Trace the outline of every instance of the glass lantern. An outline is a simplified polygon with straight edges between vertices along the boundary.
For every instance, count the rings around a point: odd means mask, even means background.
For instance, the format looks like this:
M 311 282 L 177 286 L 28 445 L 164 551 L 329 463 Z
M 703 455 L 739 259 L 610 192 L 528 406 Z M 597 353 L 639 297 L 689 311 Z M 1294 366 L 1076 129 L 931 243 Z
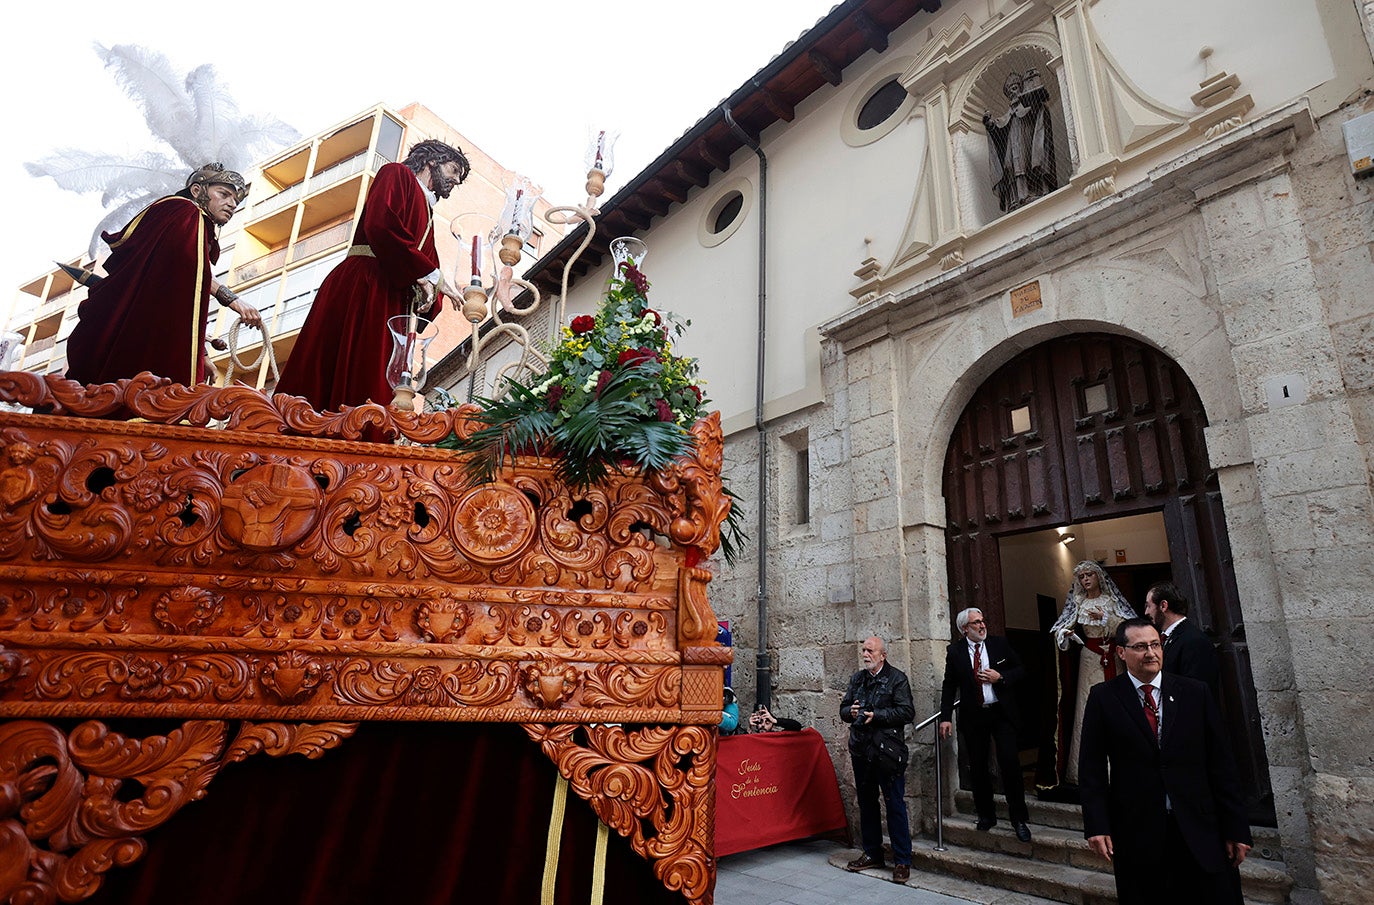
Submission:
M 393 340 L 393 349 L 387 368 L 387 379 L 394 391 L 392 406 L 403 411 L 414 411 L 414 396 L 423 387 L 428 371 L 427 348 L 438 335 L 438 327 L 428 318 L 410 315 L 397 315 L 388 319 L 388 328 Z

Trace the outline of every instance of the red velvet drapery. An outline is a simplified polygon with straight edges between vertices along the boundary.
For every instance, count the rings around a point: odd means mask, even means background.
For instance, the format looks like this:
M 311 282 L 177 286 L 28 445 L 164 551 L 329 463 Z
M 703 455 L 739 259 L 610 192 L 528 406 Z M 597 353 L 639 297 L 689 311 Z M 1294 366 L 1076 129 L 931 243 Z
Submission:
M 557 771 L 517 724 L 363 723 L 355 736 L 314 762 L 295 756 L 276 759 L 260 756 L 226 767 L 201 802 L 192 803 L 148 837 L 148 854 L 129 868 L 113 868 L 91 905 L 240 905 L 251 902 L 290 905 L 446 905 L 450 903 L 539 903 Z M 560 846 L 555 901 L 561 905 L 590 903 L 597 819 L 589 806 L 569 790 Z M 626 840 L 611 832 L 606 862 L 604 902 L 682 904 L 684 898 L 663 888 L 653 876 L 650 864 L 632 851 Z

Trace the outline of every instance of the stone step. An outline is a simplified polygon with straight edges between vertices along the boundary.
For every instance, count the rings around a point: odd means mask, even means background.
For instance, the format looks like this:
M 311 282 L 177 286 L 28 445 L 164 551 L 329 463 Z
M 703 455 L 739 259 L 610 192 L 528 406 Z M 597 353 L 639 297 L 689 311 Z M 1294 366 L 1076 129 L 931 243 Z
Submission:
M 1076 804 L 1044 801 L 1037 800 L 1032 793 L 1027 793 L 1026 802 L 1030 817 L 1029 823 L 1078 831 L 1082 832 L 1082 821 L 1081 808 Z M 956 811 L 961 814 L 972 815 L 976 813 L 972 793 L 965 790 L 956 790 L 954 798 Z M 1004 822 L 1008 820 L 1008 815 L 1005 797 L 998 793 L 994 798 L 996 804 L 999 820 Z
M 1036 799 L 1033 792 L 1028 792 L 1026 798 L 1030 824 L 1073 830 L 1081 835 L 1082 829 L 1081 807 L 1077 804 L 1042 801 Z M 1266 860 L 1280 862 L 1284 860 L 1279 832 L 1275 827 L 1250 827 L 1255 844 L 1251 856 Z M 976 813 L 971 792 L 964 790 L 956 790 L 954 798 L 955 811 L 960 814 L 972 815 Z M 1009 818 L 1004 795 L 996 794 L 994 800 L 999 821 L 1005 823 Z
M 955 815 L 946 819 L 944 827 L 945 846 L 1028 859 L 1044 864 L 1060 866 L 1111 875 L 1111 864 L 1091 851 L 1080 830 L 1029 823 L 1033 841 L 1024 844 L 1017 839 L 1008 821 L 1003 819 L 989 831 L 977 831 L 975 817 L 971 815 Z M 1257 903 L 1282 903 L 1287 901 L 1292 882 L 1282 862 L 1265 859 L 1252 854 L 1242 865 L 1241 872 L 1243 894 L 1247 901 Z M 1070 898 L 1057 901 L 1075 901 Z
M 946 874 L 966 880 L 1072 905 L 1107 905 L 1116 901 L 1115 882 L 1111 874 L 1043 861 L 1020 855 L 953 845 L 946 839 L 946 851 L 935 851 L 928 840 L 917 840 L 913 850 L 913 866 L 919 870 Z M 1033 835 L 1038 828 L 1032 827 Z

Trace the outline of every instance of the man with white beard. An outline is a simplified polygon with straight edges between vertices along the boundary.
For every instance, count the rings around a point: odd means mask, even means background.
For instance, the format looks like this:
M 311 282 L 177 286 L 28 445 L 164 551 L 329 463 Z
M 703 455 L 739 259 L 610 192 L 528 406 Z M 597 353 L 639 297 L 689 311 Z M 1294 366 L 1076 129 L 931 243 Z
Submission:
M 940 738 L 947 739 L 952 731 L 952 715 L 956 693 L 960 699 L 959 733 L 962 745 L 967 748 L 979 831 L 989 831 L 997 822 L 992 783 L 988 768 L 989 744 L 994 742 L 1012 827 L 1019 841 L 1031 842 L 1017 737 L 1019 718 L 1010 687 L 1020 682 L 1026 673 L 1019 658 L 1005 637 L 989 636 L 983 614 L 978 608 L 968 608 L 957 614 L 956 625 L 963 637 L 949 644 L 942 688 L 939 730 Z

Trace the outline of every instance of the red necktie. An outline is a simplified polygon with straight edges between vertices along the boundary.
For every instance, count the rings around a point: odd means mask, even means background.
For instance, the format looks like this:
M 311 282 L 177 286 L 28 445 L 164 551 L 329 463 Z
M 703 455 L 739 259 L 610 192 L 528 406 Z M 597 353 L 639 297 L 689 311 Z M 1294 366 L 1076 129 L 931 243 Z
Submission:
M 981 685 L 982 681 L 978 674 L 981 672 L 982 668 L 981 647 L 981 643 L 975 643 L 974 652 L 974 670 L 975 678 L 979 680 Z
M 1159 736 L 1159 720 L 1158 713 L 1153 696 L 1153 687 L 1150 685 L 1142 685 L 1141 690 L 1144 696 L 1144 713 L 1153 733 L 1157 740 Z

